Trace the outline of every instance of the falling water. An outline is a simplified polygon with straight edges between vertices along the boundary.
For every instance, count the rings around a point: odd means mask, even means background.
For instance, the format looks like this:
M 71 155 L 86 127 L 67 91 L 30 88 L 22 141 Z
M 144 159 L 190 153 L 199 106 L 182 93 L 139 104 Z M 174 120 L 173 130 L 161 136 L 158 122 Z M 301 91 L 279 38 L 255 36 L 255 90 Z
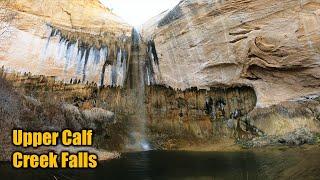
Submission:
M 116 46 L 114 50 L 105 45 L 98 48 L 87 44 L 81 41 L 81 39 L 73 40 L 68 39 L 61 31 L 48 25 L 48 39 L 41 56 L 42 67 L 38 67 L 39 71 L 51 60 L 56 66 L 63 67 L 64 77 L 65 82 L 75 83 L 85 83 L 95 81 L 99 86 L 124 87 L 130 100 L 129 104 L 132 108 L 133 114 L 130 118 L 132 122 L 130 137 L 127 148 L 131 150 L 141 151 L 142 150 L 146 151 L 151 149 L 148 141 L 146 137 L 146 125 L 147 121 L 145 99 L 145 85 L 149 85 L 154 84 L 156 80 L 154 76 L 157 71 L 158 58 L 156 52 L 154 43 L 150 41 L 146 50 L 145 44 L 141 43 L 140 35 L 135 28 L 132 32 L 132 44 L 130 58 L 130 62 L 128 59 L 128 53 L 126 49 L 122 47 Z
M 140 36 L 137 30 L 133 28 L 132 35 L 132 46 L 131 51 L 132 49 L 131 56 L 129 66 L 127 86 L 128 95 L 129 93 L 132 98 L 133 102 L 133 106 L 135 111 L 132 117 L 132 130 L 130 136 L 130 141 L 127 147 L 128 149 L 140 151 L 141 150 L 147 151 L 151 149 L 148 141 L 146 137 L 146 123 L 147 123 L 145 99 L 145 61 L 146 63 L 145 57 L 145 53 L 142 52 L 146 49 L 140 47 L 142 43 L 141 42 Z

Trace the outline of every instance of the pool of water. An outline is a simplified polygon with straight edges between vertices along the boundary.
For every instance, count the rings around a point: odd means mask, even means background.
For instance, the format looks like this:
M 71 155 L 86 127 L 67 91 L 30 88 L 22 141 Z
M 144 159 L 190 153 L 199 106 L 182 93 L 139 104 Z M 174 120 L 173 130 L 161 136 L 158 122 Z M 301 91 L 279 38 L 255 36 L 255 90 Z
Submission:
M 117 179 L 133 180 L 146 179 L 202 179 L 206 180 L 221 179 L 310 179 L 316 179 L 320 177 L 320 148 L 310 150 L 302 149 L 289 149 L 273 151 L 251 152 L 253 151 L 241 152 L 189 152 L 155 151 L 132 153 L 123 154 L 120 159 L 113 160 L 100 163 L 98 168 L 93 170 L 13 170 L 9 163 L 1 163 L 0 168 L 1 179 L 22 179 L 26 180 L 37 179 L 104 179 Z

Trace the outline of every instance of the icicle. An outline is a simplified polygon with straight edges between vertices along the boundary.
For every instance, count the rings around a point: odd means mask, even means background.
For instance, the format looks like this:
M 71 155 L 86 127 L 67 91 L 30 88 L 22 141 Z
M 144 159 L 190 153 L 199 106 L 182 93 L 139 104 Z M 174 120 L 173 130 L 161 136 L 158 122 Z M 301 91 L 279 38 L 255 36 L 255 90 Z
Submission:
M 105 79 L 105 73 L 107 65 L 108 57 L 108 49 L 106 46 L 104 49 L 103 47 L 100 51 L 100 61 L 103 62 L 104 62 L 101 73 L 100 79 L 99 83 L 100 81 L 100 86 L 104 86 L 105 82 L 104 83 Z
M 100 50 L 99 50 L 95 48 L 94 49 L 94 62 L 96 65 L 100 63 Z
M 116 83 L 117 81 L 116 86 L 120 85 L 118 83 L 118 82 L 122 82 L 122 76 L 123 74 L 121 66 L 122 68 L 122 61 L 121 63 L 122 57 L 122 51 L 120 47 L 118 50 L 117 56 L 116 69 L 117 73 L 116 71 L 117 75 L 117 79 Z
M 77 60 L 77 74 L 79 75 L 81 74 L 81 70 L 83 69 L 84 60 L 84 56 L 86 49 L 82 48 L 84 47 L 79 47 L 78 53 L 77 56 L 78 57 Z
M 63 56 L 62 55 L 64 47 L 65 40 L 62 38 L 61 38 L 58 45 L 58 52 L 56 60 L 56 62 L 59 62 L 60 60 Z
M 114 87 L 116 87 L 117 83 L 117 68 L 114 66 L 112 66 L 111 71 L 111 85 Z
M 83 70 L 83 75 L 82 82 L 85 82 L 86 79 L 87 67 L 88 62 L 91 49 L 90 47 L 89 51 L 87 48 L 85 55 L 84 63 Z
M 125 50 L 123 50 L 122 57 L 123 61 L 122 59 L 122 77 L 123 75 L 122 83 L 121 85 L 123 86 L 125 82 L 125 79 L 127 75 L 127 54 Z
M 40 58 L 40 61 L 43 62 L 45 61 L 48 56 L 47 57 L 47 53 L 50 43 L 51 37 L 55 35 L 52 34 L 54 34 L 56 30 L 51 27 L 52 26 L 46 26 L 48 27 L 48 31 L 47 38 L 48 36 L 46 44 L 42 51 Z
M 69 41 L 67 45 L 66 56 L 65 71 L 66 72 L 71 63 L 72 59 L 75 46 L 75 44 L 73 44 L 70 42 Z

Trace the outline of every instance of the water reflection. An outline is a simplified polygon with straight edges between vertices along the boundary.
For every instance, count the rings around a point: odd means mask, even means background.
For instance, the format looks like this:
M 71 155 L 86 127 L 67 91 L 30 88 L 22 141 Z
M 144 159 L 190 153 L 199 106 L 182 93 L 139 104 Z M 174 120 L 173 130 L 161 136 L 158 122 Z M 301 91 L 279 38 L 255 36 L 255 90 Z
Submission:
M 6 179 L 24 179 L 28 180 L 35 179 L 120 179 L 142 179 L 146 180 L 151 179 L 206 179 L 210 180 L 215 179 L 276 179 L 280 173 L 293 165 L 299 164 L 300 160 L 295 158 L 298 153 L 264 153 L 242 152 L 232 153 L 192 152 L 176 152 L 154 151 L 149 151 L 145 152 L 124 154 L 121 159 L 100 163 L 99 168 L 94 170 L 17 170 L 12 170 L 8 164 L 2 164 L 0 170 L 1 178 Z M 311 169 L 313 173 L 310 177 L 319 177 L 320 171 L 315 165 L 315 169 Z M 314 160 L 316 164 L 320 165 L 319 160 Z M 304 164 L 305 168 L 309 166 Z M 302 171 L 301 175 L 305 176 Z

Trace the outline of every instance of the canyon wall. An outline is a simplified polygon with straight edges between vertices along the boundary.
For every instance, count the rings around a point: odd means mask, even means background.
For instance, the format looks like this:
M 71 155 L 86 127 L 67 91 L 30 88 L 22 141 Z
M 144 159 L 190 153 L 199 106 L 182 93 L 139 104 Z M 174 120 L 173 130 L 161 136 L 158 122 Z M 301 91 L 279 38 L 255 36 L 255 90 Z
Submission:
M 202 0 L 183 0 L 175 8 L 152 19 L 142 26 L 142 36 L 146 42 L 153 41 L 157 52 L 156 62 L 159 63 L 159 72 L 155 71 L 154 75 L 158 84 L 165 84 L 177 89 L 184 89 L 192 87 L 207 88 L 219 84 L 231 85 L 236 84 L 247 84 L 254 88 L 258 97 L 258 107 L 265 107 L 306 95 L 320 92 L 320 56 L 319 52 L 320 34 L 320 3 L 316 0 L 306 0 L 302 1 L 290 0 L 281 1 L 271 0 L 224 0 L 220 1 Z
M 186 89 L 194 87 L 201 89 L 207 89 L 213 86 L 227 87 L 236 85 L 253 87 L 257 100 L 256 107 L 242 118 L 242 122 L 258 129 L 268 136 L 287 135 L 300 129 L 320 133 L 320 123 L 319 119 L 320 111 L 319 97 L 320 93 L 320 53 L 319 49 L 320 41 L 320 0 L 305 0 L 301 1 L 291 0 L 221 0 L 217 1 L 207 0 L 183 0 L 174 8 L 151 19 L 142 26 L 141 32 L 143 39 L 148 46 L 149 60 L 152 65 L 152 84 L 163 84 L 176 89 Z
M 16 15 L 9 29 L 2 37 L 0 59 L 0 66 L 4 66 L 7 71 L 14 71 L 24 73 L 31 73 L 37 75 L 56 76 L 56 80 L 60 80 L 68 83 L 75 81 L 83 83 L 89 83 L 93 82 L 100 86 L 122 86 L 125 80 L 131 47 L 131 27 L 105 7 L 97 0 L 87 0 L 73 1 L 63 0 L 53 1 L 47 0 L 43 1 L 29 0 L 11 0 L 9 4 L 1 11 L 8 10 Z
M 0 68 L 0 78 L 10 82 L 12 88 L 18 92 L 14 97 L 20 99 L 20 103 L 11 102 L 7 108 L 5 104 L 0 104 L 0 110 L 5 109 L 19 107 L 16 113 L 16 119 L 5 118 L 0 122 L 0 126 L 6 123 L 10 123 L 15 127 L 21 127 L 32 130 L 59 130 L 67 128 L 78 130 L 82 128 L 90 128 L 96 130 L 96 147 L 102 147 L 110 150 L 141 149 L 141 142 L 146 141 L 149 147 L 160 149 L 176 149 L 185 146 L 190 143 L 214 144 L 216 140 L 231 139 L 237 136 L 238 118 L 244 117 L 256 107 L 256 98 L 254 90 L 250 87 L 244 86 L 224 87 L 213 87 L 209 90 L 193 88 L 182 90 L 175 90 L 166 86 L 156 85 L 141 87 L 143 85 L 138 83 L 138 88 L 128 86 L 128 88 L 114 87 L 98 87 L 94 84 L 67 84 L 57 81 L 50 77 L 27 74 L 23 75 L 8 73 Z M 112 111 L 111 118 L 103 118 L 106 110 Z M 87 113 L 91 114 L 93 118 L 88 118 Z M 238 115 L 233 114 L 238 111 Z
M 88 128 L 95 130 L 95 147 L 111 150 L 123 150 L 126 143 L 125 138 L 128 133 L 126 129 L 128 125 L 127 118 L 109 111 L 110 106 L 105 106 L 104 101 L 97 103 L 98 87 L 103 88 L 108 86 L 113 87 L 112 92 L 117 92 L 117 88 L 125 85 L 130 62 L 131 50 L 131 37 L 132 27 L 126 23 L 97 0 L 8 0 L 0 2 L 0 85 L 0 126 L 2 146 L 0 160 L 9 160 L 12 152 L 17 149 L 10 141 L 12 128 L 20 128 L 39 131 L 69 129 L 77 130 Z M 45 149 L 24 149 L 19 151 L 38 152 L 49 151 Z
M 5 103 L 0 104 L 0 112 L 5 115 L 0 124 L 0 128 L 18 127 L 42 129 L 72 129 L 91 128 L 97 131 L 96 147 L 112 150 L 148 149 L 152 147 L 162 149 L 176 149 L 193 146 L 214 144 L 220 141 L 237 140 L 258 138 L 249 146 L 260 146 L 262 141 L 272 143 L 274 139 L 285 144 L 292 141 L 279 139 L 283 137 L 292 137 L 292 132 L 304 133 L 293 136 L 294 140 L 301 139 L 296 144 L 310 142 L 305 132 L 320 133 L 320 46 L 320 2 L 316 0 L 297 1 L 293 0 L 227 0 L 216 1 L 208 0 L 183 0 L 176 7 L 153 18 L 142 26 L 140 33 L 133 29 L 96 0 L 59 0 L 55 1 L 13 0 L 4 9 L 16 15 L 13 22 L 0 43 L 0 79 L 5 79 L 11 83 L 5 90 L 12 93 L 2 98 L 14 97 L 12 101 L 15 110 L 22 109 L 15 118 L 7 115 L 12 112 Z M 268 141 L 259 137 L 271 137 Z

